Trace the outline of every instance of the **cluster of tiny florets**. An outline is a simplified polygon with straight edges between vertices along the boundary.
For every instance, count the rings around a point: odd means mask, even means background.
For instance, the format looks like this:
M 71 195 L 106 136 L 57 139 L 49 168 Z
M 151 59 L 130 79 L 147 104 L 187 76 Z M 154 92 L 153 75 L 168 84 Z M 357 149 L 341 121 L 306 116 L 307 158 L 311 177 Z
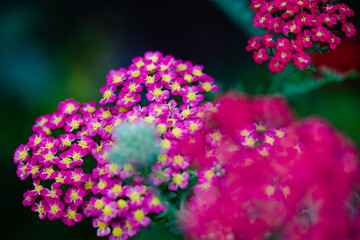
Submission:
M 17 166 L 17 174 L 22 181 L 31 178 L 35 188 L 25 191 L 23 204 L 39 214 L 40 219 L 61 219 L 65 224 L 70 226 L 82 220 L 84 216 L 92 218 L 98 236 L 109 236 L 110 240 L 126 239 L 135 235 L 141 228 L 150 224 L 149 213 L 160 213 L 166 209 L 158 195 L 145 183 L 150 179 L 155 186 L 163 184 L 171 191 L 187 188 L 189 176 L 187 169 L 190 159 L 180 154 L 178 143 L 185 136 L 195 134 L 200 130 L 203 124 L 203 116 L 206 109 L 212 107 L 210 103 L 199 105 L 204 98 L 202 93 L 219 90 L 213 83 L 214 79 L 202 72 L 203 67 L 179 60 L 171 56 L 164 56 L 159 52 L 146 52 L 145 57 L 133 58 L 133 64 L 126 69 L 111 70 L 107 78 L 107 84 L 100 90 L 103 95 L 100 104 L 105 106 L 97 106 L 96 102 L 81 104 L 70 99 L 60 103 L 56 112 L 39 117 L 32 129 L 34 133 L 26 144 L 22 144 L 15 150 L 14 161 Z M 133 160 L 140 162 L 156 153 L 156 162 L 150 166 L 151 172 L 145 181 L 142 175 L 136 172 Z M 143 144 L 138 146 L 140 137 Z
M 357 200 L 359 190 L 359 177 L 360 168 L 356 149 L 348 139 L 340 134 L 322 119 L 312 118 L 301 121 L 284 115 L 285 122 L 277 116 L 284 114 L 282 102 L 268 100 L 260 98 L 256 100 L 242 96 L 232 96 L 218 100 L 217 111 L 209 113 L 206 118 L 206 124 L 198 135 L 183 144 L 184 150 L 196 161 L 198 170 L 198 185 L 194 187 L 195 192 L 188 206 L 179 215 L 179 221 L 188 239 L 266 239 L 276 236 L 280 239 L 357 239 L 360 235 L 358 227 L 359 207 Z M 232 112 L 239 112 L 237 120 L 233 120 Z M 272 106 L 263 103 L 268 101 Z
M 282 72 L 288 64 L 292 62 L 296 66 L 303 70 L 307 69 L 311 61 L 310 52 L 325 48 L 335 49 L 340 43 L 339 33 L 343 32 L 348 38 L 356 34 L 355 26 L 346 20 L 354 15 L 354 11 L 349 8 L 346 4 L 342 3 L 333 4 L 334 1 L 322 0 L 295 0 L 291 1 L 285 0 L 252 0 L 251 7 L 256 15 L 253 20 L 255 27 L 261 27 L 274 33 L 267 33 L 262 36 L 252 37 L 248 42 L 247 51 L 253 51 L 253 57 L 256 63 L 260 64 L 270 59 L 268 66 L 271 72 Z

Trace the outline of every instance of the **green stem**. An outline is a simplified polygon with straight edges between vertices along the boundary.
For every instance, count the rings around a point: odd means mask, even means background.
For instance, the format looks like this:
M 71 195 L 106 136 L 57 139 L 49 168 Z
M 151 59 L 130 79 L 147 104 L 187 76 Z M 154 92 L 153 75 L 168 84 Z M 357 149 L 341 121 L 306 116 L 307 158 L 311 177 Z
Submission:
M 283 72 L 277 73 L 274 78 L 269 89 L 268 94 L 272 94 L 276 93 L 277 90 L 280 84 L 284 71 Z

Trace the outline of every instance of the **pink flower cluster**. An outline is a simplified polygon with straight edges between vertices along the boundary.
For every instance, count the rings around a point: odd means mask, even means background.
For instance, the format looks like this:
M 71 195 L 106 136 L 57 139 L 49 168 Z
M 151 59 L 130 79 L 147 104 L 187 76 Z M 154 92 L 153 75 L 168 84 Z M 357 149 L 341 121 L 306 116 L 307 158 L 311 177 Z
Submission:
M 356 149 L 347 137 L 338 132 L 323 119 L 315 118 L 296 120 L 290 110 L 286 111 L 284 101 L 279 98 L 273 99 L 231 95 L 218 100 L 217 111 L 208 113 L 203 130 L 195 137 L 182 143 L 187 154 L 197 160 L 198 176 L 198 183 L 189 205 L 179 216 L 179 222 L 189 239 L 240 239 L 244 240 L 265 239 L 275 235 L 280 239 L 298 240 L 303 239 L 360 239 L 359 222 L 359 207 L 358 194 L 360 190 L 360 171 L 359 160 Z M 231 113 L 237 113 L 235 121 Z M 271 103 L 271 107 L 263 102 Z
M 267 33 L 260 37 L 252 37 L 248 42 L 247 51 L 253 51 L 253 58 L 256 63 L 260 64 L 270 59 L 268 66 L 271 72 L 282 72 L 288 64 L 292 62 L 296 66 L 303 70 L 307 69 L 311 61 L 309 52 L 323 48 L 335 49 L 342 39 L 337 35 L 340 30 L 349 38 L 356 34 L 355 26 L 346 19 L 354 15 L 354 11 L 349 8 L 346 4 L 342 3 L 333 4 L 333 0 L 269 0 L 252 0 L 250 7 L 251 7 L 256 15 L 253 20 L 255 27 L 261 27 L 271 31 L 277 35 L 282 34 L 274 40 L 275 35 L 271 33 Z
M 26 144 L 21 144 L 15 151 L 14 162 L 17 166 L 17 175 L 22 181 L 30 177 L 35 188 L 27 190 L 24 194 L 23 204 L 39 214 L 40 219 L 61 219 L 69 227 L 81 221 L 83 217 L 91 217 L 98 236 L 109 236 L 110 240 L 126 239 L 136 234 L 141 228 L 150 224 L 149 213 L 160 213 L 166 209 L 153 189 L 146 186 L 146 181 L 135 172 L 134 166 L 130 163 L 121 166 L 109 161 L 109 152 L 117 142 L 112 133 L 114 128 L 124 121 L 132 121 L 140 117 L 150 124 L 155 124 L 161 138 L 161 153 L 158 157 L 158 162 L 151 167 L 152 172 L 149 177 L 156 187 L 163 183 L 171 191 L 187 188 L 189 175 L 186 169 L 189 165 L 190 159 L 180 154 L 178 142 L 186 136 L 195 134 L 202 128 L 205 109 L 213 106 L 209 103 L 199 106 L 204 97 L 203 92 L 216 91 L 219 87 L 213 84 L 214 79 L 202 72 L 203 67 L 162 55 L 160 52 L 147 52 L 145 56 L 133 59 L 134 63 L 127 69 L 111 70 L 107 78 L 107 83 L 101 90 L 103 97 L 99 103 L 108 106 L 98 107 L 96 101 L 82 104 L 70 99 L 60 103 L 56 112 L 39 117 L 32 128 L 33 132 Z M 146 96 L 148 103 L 141 95 Z
M 218 85 L 214 85 L 214 79 L 203 72 L 203 66 L 195 65 L 188 61 L 184 62 L 169 55 L 165 56 L 159 52 L 147 52 L 144 57 L 137 57 L 132 60 L 133 64 L 126 68 L 121 68 L 118 70 L 111 70 L 107 78 L 107 83 L 101 89 L 103 97 L 99 104 L 108 104 L 115 103 L 118 108 L 126 114 L 127 119 L 133 120 L 137 118 L 142 118 L 148 123 L 154 124 L 158 130 L 161 141 L 161 153 L 158 158 L 158 162 L 151 167 L 152 172 L 149 176 L 155 186 L 169 182 L 168 189 L 174 191 L 186 188 L 188 184 L 189 174 L 186 170 L 189 165 L 190 159 L 180 154 L 179 145 L 179 141 L 185 137 L 194 135 L 200 130 L 203 124 L 203 117 L 205 109 L 213 106 L 209 103 L 200 106 L 199 103 L 205 98 L 203 93 L 210 92 L 215 92 L 219 89 Z

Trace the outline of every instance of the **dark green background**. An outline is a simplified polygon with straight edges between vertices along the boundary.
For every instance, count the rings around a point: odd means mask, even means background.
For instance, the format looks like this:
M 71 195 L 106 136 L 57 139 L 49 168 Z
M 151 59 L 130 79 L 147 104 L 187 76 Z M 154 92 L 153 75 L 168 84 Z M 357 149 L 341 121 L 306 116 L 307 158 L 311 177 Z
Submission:
M 251 27 L 239 27 L 215 2 L 207 0 L 159 1 L 104 1 L 84 2 L 67 0 L 57 1 L 1 1 L 0 6 L 0 84 L 1 137 L 0 141 L 1 153 L 1 206 L 2 228 L 1 239 L 96 239 L 96 230 L 91 227 L 91 222 L 87 220 L 73 227 L 64 226 L 60 221 L 40 221 L 35 213 L 21 205 L 23 192 L 32 184 L 28 181 L 22 182 L 17 178 L 12 158 L 13 153 L 18 145 L 26 142 L 31 133 L 31 127 L 36 117 L 55 111 L 59 101 L 72 97 L 79 101 L 98 101 L 100 97 L 99 89 L 104 83 L 109 69 L 129 66 L 131 58 L 142 55 L 145 51 L 158 50 L 164 53 L 205 66 L 205 72 L 213 76 L 223 89 L 235 88 L 254 93 L 264 92 L 273 76 L 266 67 L 254 64 L 250 53 L 244 51 Z M 335 83 L 311 92 L 290 97 L 290 103 L 301 117 L 315 114 L 326 118 L 338 128 L 344 131 L 359 144 L 360 140 L 360 81 L 349 81 L 344 83 Z M 359 14 L 359 0 L 345 1 Z M 359 15 L 352 20 L 360 30 Z M 158 234 L 157 239 L 166 239 L 165 235 Z M 247 25 L 252 26 L 251 19 Z M 142 235 L 148 236 L 149 231 Z

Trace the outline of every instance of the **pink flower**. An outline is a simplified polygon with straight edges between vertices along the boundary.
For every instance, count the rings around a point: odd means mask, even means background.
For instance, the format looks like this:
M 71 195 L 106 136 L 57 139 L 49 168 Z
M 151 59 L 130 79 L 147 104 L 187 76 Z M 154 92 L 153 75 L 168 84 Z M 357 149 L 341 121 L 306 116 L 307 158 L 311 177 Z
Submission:
M 43 150 L 39 159 L 39 162 L 42 164 L 46 167 L 48 167 L 52 164 L 57 164 L 58 160 L 59 162 L 59 157 L 55 156 L 57 152 L 57 150 L 54 146 L 54 148 L 48 149 Z
M 48 219 L 52 221 L 53 219 L 57 219 L 61 218 L 63 214 L 63 210 L 65 206 L 65 204 L 61 201 L 58 199 L 49 199 L 51 200 L 47 201 L 47 205 L 45 207 L 45 211 L 48 212 L 48 216 L 47 214 Z
M 170 94 L 168 90 L 162 90 L 163 86 L 163 84 L 159 82 L 155 83 L 155 84 L 148 88 L 148 93 L 146 93 L 147 100 L 151 102 L 153 101 L 160 102 L 169 98 Z
M 271 48 L 275 46 L 275 43 L 273 39 L 274 35 L 270 33 L 266 33 L 268 34 L 264 34 L 261 38 L 262 39 L 261 43 L 263 47 Z
M 30 148 L 28 146 L 21 144 L 16 150 L 14 154 L 14 163 L 17 164 L 21 161 L 25 161 L 29 159 L 29 154 L 28 152 Z
M 69 187 L 65 193 L 64 202 L 68 204 L 73 204 L 76 206 L 80 206 L 83 202 L 83 197 L 85 196 L 86 192 L 82 187 L 71 187 L 70 189 Z
M 296 21 L 292 20 L 287 22 L 286 22 L 284 26 L 283 25 L 283 30 L 284 34 L 294 33 L 295 34 L 299 33 L 301 30 L 301 26 L 298 25 Z
M 261 46 L 260 42 L 259 41 L 261 38 L 257 36 L 256 37 L 252 37 L 248 42 L 248 44 L 246 48 L 246 49 L 248 52 L 255 49 L 255 50 L 260 48 Z
M 122 68 L 118 70 L 110 70 L 109 74 L 107 76 L 106 80 L 109 85 L 113 85 L 117 86 L 122 84 L 122 82 L 126 79 L 127 75 L 126 74 L 126 70 L 123 68 Z
M 63 221 L 65 225 L 69 226 L 73 226 L 75 223 L 76 222 L 81 222 L 82 218 L 83 220 L 83 215 L 79 213 L 77 213 L 77 208 L 79 207 L 73 204 L 70 204 L 66 210 L 65 208 L 65 210 L 62 217 L 62 221 Z
M 110 228 L 107 223 L 99 220 L 100 219 L 95 218 L 92 220 L 92 224 L 94 228 L 98 228 L 97 231 L 97 236 L 100 237 L 108 236 L 109 235 L 111 231 Z
M 275 73 L 276 72 L 281 72 L 285 69 L 286 65 L 287 64 L 282 63 L 281 59 L 276 58 L 272 58 L 269 63 L 269 69 L 270 71 Z
M 40 200 L 40 202 L 39 203 L 35 203 L 32 205 L 31 210 L 38 213 L 39 214 L 39 218 L 42 220 L 46 218 L 47 212 L 45 210 L 46 204 L 44 200 Z
M 103 95 L 103 97 L 100 101 L 99 103 L 102 105 L 105 105 L 107 103 L 111 103 L 115 101 L 116 100 L 116 96 L 115 92 L 116 90 L 116 86 L 113 85 L 107 86 L 106 85 L 100 89 L 100 91 Z
M 58 111 L 59 113 L 63 113 L 67 115 L 71 115 L 75 114 L 81 105 L 80 104 L 80 103 L 74 101 L 74 99 L 69 99 L 59 103 L 58 107 Z
M 67 133 L 69 134 L 62 134 L 59 136 L 60 144 L 58 147 L 59 150 L 62 151 L 66 149 L 66 148 L 71 146 L 71 144 L 75 139 L 76 136 L 72 133 Z
M 140 101 L 141 99 L 141 95 L 139 94 L 135 94 L 132 96 L 129 95 L 129 94 L 122 92 L 120 92 L 118 96 L 118 100 L 119 99 L 116 103 L 117 106 L 122 107 L 128 108 L 133 106 L 134 104 L 135 103 Z
M 190 174 L 186 171 L 182 173 L 178 172 L 173 172 L 172 175 L 172 180 L 170 184 L 169 185 L 169 190 L 174 191 L 176 191 L 179 187 L 182 189 L 186 188 L 188 184 L 188 180 L 190 176 Z
M 351 36 L 355 36 L 356 32 L 355 26 L 351 23 L 344 23 L 341 29 L 349 39 Z
M 65 120 L 66 125 L 65 126 L 65 131 L 68 132 L 72 132 L 74 130 L 78 130 L 80 127 L 84 122 L 80 114 L 76 114 L 69 117 Z
M 185 126 L 183 122 L 176 122 L 174 125 L 172 130 L 167 132 L 165 135 L 165 137 L 170 139 L 173 138 L 179 139 L 183 138 L 187 133 L 188 135 L 188 131 Z
M 269 23 L 272 18 L 272 16 L 271 14 L 267 12 L 268 13 L 262 13 L 258 12 L 253 19 L 254 24 L 256 28 L 260 27 L 264 28 L 268 28 L 267 27 Z
M 297 66 L 301 69 L 303 70 L 307 68 L 311 60 L 310 56 L 304 52 L 298 52 L 300 53 L 295 53 L 293 57 L 294 61 L 293 61 L 295 66 Z
M 159 186 L 160 184 L 164 182 L 168 182 L 170 179 L 171 171 L 172 173 L 171 168 L 166 168 L 164 171 L 163 166 L 163 164 L 159 163 L 157 163 L 151 166 L 152 173 L 149 176 L 149 178 L 155 186 Z
M 207 78 L 199 80 L 200 85 L 201 83 L 201 88 L 199 88 L 199 91 L 204 92 L 215 92 L 219 91 L 219 85 L 213 85 L 214 81 L 214 78 L 210 77 Z
M 324 27 L 323 26 L 319 26 L 312 29 L 312 30 L 314 33 L 311 38 L 313 41 L 317 41 L 326 42 L 329 37 L 330 32 Z
M 259 51 L 254 51 L 253 53 L 253 57 L 255 61 L 255 63 L 262 64 L 264 60 L 265 61 L 269 59 L 269 54 L 267 53 L 267 49 L 263 48 L 259 49 Z
M 130 204 L 131 207 L 138 207 L 142 205 L 143 201 L 143 194 L 144 194 L 146 189 L 142 186 L 141 185 L 137 185 L 134 187 L 126 185 L 125 187 L 124 185 L 124 193 L 130 200 L 129 204 Z
M 195 86 L 189 87 L 191 86 L 185 85 L 187 86 L 184 86 L 180 95 L 182 96 L 182 99 L 184 103 L 188 103 L 191 107 L 194 107 L 198 105 L 200 101 L 201 101 L 204 99 L 204 95 L 202 94 L 197 94 L 199 91 L 197 87 Z
M 139 208 L 135 210 L 131 213 L 131 219 L 133 223 L 138 224 L 144 227 L 148 226 L 151 222 L 150 218 L 146 216 L 147 212 L 145 209 Z

